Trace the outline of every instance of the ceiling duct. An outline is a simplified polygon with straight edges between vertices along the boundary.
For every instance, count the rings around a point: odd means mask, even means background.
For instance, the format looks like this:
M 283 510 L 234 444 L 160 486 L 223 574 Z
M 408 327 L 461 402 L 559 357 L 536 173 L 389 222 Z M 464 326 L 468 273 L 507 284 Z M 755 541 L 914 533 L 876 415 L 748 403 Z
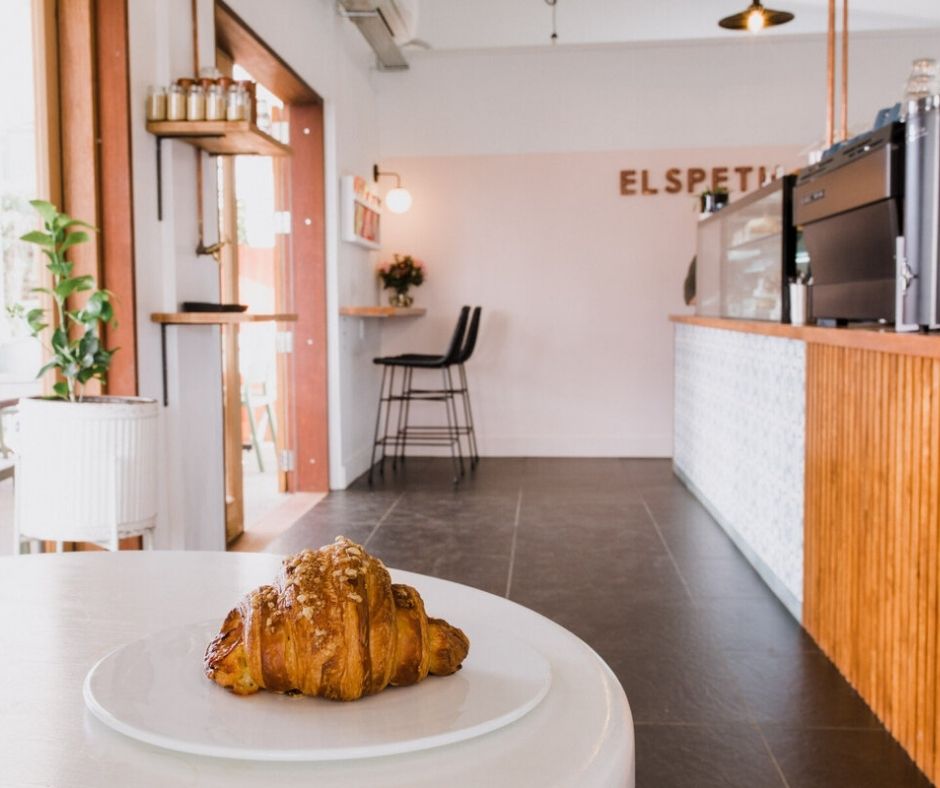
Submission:
M 406 70 L 409 66 L 400 47 L 414 38 L 417 19 L 417 0 L 339 0 L 339 5 L 344 15 L 355 24 L 376 54 L 380 67 L 385 70 Z

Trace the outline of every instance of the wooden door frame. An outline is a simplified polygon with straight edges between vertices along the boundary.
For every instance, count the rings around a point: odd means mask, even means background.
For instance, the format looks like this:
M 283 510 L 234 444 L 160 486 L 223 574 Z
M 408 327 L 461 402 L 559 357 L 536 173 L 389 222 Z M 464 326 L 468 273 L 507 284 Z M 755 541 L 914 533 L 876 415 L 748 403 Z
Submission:
M 106 394 L 135 395 L 138 389 L 132 169 L 130 117 L 127 0 L 58 0 L 53 13 L 46 4 L 44 20 L 50 25 L 50 14 L 55 13 L 58 56 L 57 68 L 59 103 L 55 113 L 47 109 L 48 117 L 58 114 L 61 157 L 61 206 L 67 212 L 98 227 L 96 243 L 81 244 L 69 252 L 76 274 L 92 274 L 100 286 L 113 292 L 116 324 L 104 330 L 106 345 L 121 348 L 112 360 Z
M 132 396 L 138 394 L 135 279 L 128 17 L 127 0 L 33 0 L 34 41 L 44 50 L 35 72 L 41 99 L 37 104 L 37 129 L 40 149 L 45 148 L 50 158 L 39 168 L 41 193 L 65 211 L 98 227 L 95 242 L 74 246 L 68 253 L 76 274 L 89 274 L 114 295 L 116 325 L 103 328 L 106 345 L 120 349 L 112 361 L 104 394 Z M 140 537 L 119 540 L 122 549 L 141 547 Z M 67 549 L 101 549 L 94 545 L 69 543 Z M 79 304 L 86 295 L 74 297 Z
M 294 468 L 285 475 L 287 492 L 326 492 L 329 488 L 328 383 L 325 209 L 325 178 L 324 119 L 322 98 L 291 67 L 221 0 L 216 0 L 214 15 L 217 47 L 242 66 L 284 102 L 290 129 L 290 144 L 293 152 L 288 164 L 291 228 L 286 278 L 292 281 L 291 303 L 279 303 L 278 308 L 298 314 L 298 322 L 284 327 L 293 330 L 293 368 L 289 374 L 293 398 L 291 420 L 294 426 Z

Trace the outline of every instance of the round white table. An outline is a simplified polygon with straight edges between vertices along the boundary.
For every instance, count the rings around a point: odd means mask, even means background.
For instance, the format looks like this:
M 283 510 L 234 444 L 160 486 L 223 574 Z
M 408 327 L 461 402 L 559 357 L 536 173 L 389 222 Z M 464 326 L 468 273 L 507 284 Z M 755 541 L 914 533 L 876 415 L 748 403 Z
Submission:
M 623 689 L 606 664 L 582 641 L 549 620 L 515 603 L 462 585 L 392 569 L 393 579 L 416 586 L 431 611 L 471 627 L 475 620 L 504 628 L 542 652 L 552 664 L 552 686 L 544 700 L 529 714 L 505 728 L 468 741 L 414 753 L 355 761 L 318 763 L 266 763 L 193 756 L 154 747 L 126 737 L 101 724 L 84 706 L 81 685 L 88 670 L 111 649 L 160 630 L 225 615 L 243 593 L 274 578 L 281 557 L 265 554 L 185 552 L 122 552 L 53 554 L 0 558 L 0 775 L 1 785 L 86 786 L 306 786 L 356 788 L 436 788 L 601 787 L 634 788 L 634 734 L 631 714 Z

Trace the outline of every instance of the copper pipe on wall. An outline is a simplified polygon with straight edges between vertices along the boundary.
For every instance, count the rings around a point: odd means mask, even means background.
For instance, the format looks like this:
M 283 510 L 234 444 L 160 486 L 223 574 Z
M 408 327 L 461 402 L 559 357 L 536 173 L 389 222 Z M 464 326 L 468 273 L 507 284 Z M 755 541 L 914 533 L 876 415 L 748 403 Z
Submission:
M 220 251 L 224 243 L 221 239 L 208 247 L 205 242 L 204 231 L 204 187 L 203 158 L 202 151 L 195 147 L 194 152 L 196 163 L 196 207 L 198 242 L 195 250 L 197 255 L 205 255 L 212 256 L 217 263 L 221 263 Z M 198 6 L 199 0 L 191 0 L 193 63 L 193 76 L 198 80 L 200 71 L 199 64 L 199 39 Z
M 194 148 L 196 164 L 196 198 L 198 243 L 196 253 L 201 254 L 200 250 L 204 248 L 204 217 L 203 194 L 204 187 L 202 154 L 199 148 Z M 199 47 L 198 0 L 191 0 L 192 34 L 193 68 L 193 75 L 194 79 L 199 79 Z
M 827 52 L 827 104 L 826 137 L 826 148 L 830 147 L 834 142 L 835 120 L 835 65 L 836 33 L 835 29 L 836 13 L 836 0 L 828 0 Z
M 848 0 L 842 0 L 842 27 L 841 38 L 842 50 L 842 71 L 841 75 L 840 112 L 841 116 L 840 127 L 840 136 L 842 140 L 848 139 L 848 49 L 849 45 L 848 36 Z

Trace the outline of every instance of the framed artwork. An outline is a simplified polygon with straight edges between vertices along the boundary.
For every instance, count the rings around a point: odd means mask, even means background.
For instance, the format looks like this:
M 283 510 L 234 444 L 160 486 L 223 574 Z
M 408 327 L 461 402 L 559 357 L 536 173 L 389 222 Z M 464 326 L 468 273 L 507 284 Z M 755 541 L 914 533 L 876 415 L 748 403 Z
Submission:
M 342 215 L 342 240 L 373 249 L 379 249 L 381 245 L 381 223 L 382 201 L 377 192 L 375 184 L 360 177 L 351 175 L 342 177 L 341 187 Z

